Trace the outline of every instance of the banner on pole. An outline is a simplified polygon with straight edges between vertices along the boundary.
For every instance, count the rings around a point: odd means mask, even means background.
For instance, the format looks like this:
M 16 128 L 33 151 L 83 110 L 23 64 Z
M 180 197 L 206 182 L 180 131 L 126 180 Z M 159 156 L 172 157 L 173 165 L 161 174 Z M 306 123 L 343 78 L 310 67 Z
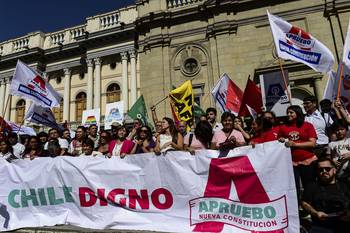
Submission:
M 123 124 L 124 116 L 124 106 L 123 101 L 117 101 L 119 102 L 110 103 L 106 105 L 106 109 L 104 123 L 104 129 L 108 130 L 111 129 L 111 125 L 115 122 L 120 123 L 118 124 Z
M 134 156 L 126 156 L 123 160 L 117 157 L 109 159 L 98 157 L 72 157 L 40 158 L 33 160 L 19 160 L 9 163 L 0 157 L 0 175 L 2 182 L 0 189 L 0 202 L 3 213 L 0 217 L 0 230 L 7 231 L 28 227 L 52 226 L 58 224 L 66 224 L 95 229 L 121 229 L 172 232 L 239 232 L 243 233 L 258 232 L 284 232 L 295 233 L 299 232 L 298 206 L 290 150 L 277 141 L 256 145 L 254 149 L 250 147 L 237 148 L 229 152 L 228 157 L 218 158 L 219 151 L 206 150 L 196 151 L 197 156 L 192 156 L 187 152 L 172 151 L 163 156 L 156 156 L 152 154 L 141 154 Z
M 302 29 L 295 26 L 291 24 L 279 17 L 274 15 L 267 12 L 270 25 L 273 36 L 278 57 L 303 63 L 304 64 L 319 72 L 326 73 L 331 70 L 334 63 L 334 57 L 330 50 L 322 43 L 315 38 L 310 34 Z
M 100 125 L 100 108 L 95 108 L 97 109 L 85 110 L 83 111 L 82 120 L 82 125 L 85 127 L 89 127 L 91 125 L 96 125 L 99 129 Z
M 192 126 L 194 122 L 194 110 L 193 112 L 194 97 L 193 93 L 192 84 L 190 80 L 184 83 L 179 87 L 173 90 L 171 90 L 169 94 L 172 111 L 175 123 L 177 123 L 177 124 L 181 121 L 183 121 L 187 123 L 187 131 L 190 131 Z
M 37 124 L 41 124 L 49 127 L 54 128 L 61 130 L 65 129 L 61 126 L 62 125 L 57 124 L 55 117 L 51 109 L 50 108 L 46 108 L 39 105 L 34 104 L 36 103 L 31 103 L 31 104 L 24 118 L 30 122 Z
M 263 74 L 259 76 L 262 96 L 263 102 L 264 108 L 265 106 L 266 111 L 273 111 L 277 117 L 284 116 L 286 115 L 286 111 L 290 104 L 288 96 L 287 90 L 284 83 L 281 71 Z M 289 83 L 288 71 L 284 71 L 287 83 Z M 290 85 L 288 84 L 289 94 L 290 92 Z

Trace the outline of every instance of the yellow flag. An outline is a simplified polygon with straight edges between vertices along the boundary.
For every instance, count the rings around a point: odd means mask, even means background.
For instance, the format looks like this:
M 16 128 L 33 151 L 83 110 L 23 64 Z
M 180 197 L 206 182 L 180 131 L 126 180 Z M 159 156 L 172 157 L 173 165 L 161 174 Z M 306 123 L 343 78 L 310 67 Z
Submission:
M 192 128 L 194 118 L 193 109 L 194 98 L 191 80 L 187 81 L 179 87 L 171 91 L 169 95 L 172 109 L 173 116 L 176 123 L 183 121 L 187 122 L 187 131 L 188 131 Z

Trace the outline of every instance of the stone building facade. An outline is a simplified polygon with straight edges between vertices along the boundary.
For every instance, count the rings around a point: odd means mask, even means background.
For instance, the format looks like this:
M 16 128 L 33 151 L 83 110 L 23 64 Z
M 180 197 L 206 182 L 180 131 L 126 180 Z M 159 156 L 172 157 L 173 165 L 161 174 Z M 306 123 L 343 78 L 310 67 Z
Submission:
M 51 33 L 33 32 L 22 37 L 0 42 L 0 100 L 0 115 L 7 103 L 9 85 L 17 59 L 21 59 L 31 66 L 43 72 L 50 82 L 64 97 L 61 108 L 54 110 L 58 121 L 80 122 L 82 110 L 100 107 L 103 116 L 106 103 L 123 99 L 128 110 L 142 93 L 149 108 L 168 94 L 173 86 L 177 86 L 191 78 L 193 84 L 196 101 L 204 108 L 214 105 L 210 92 L 222 73 L 227 73 L 241 89 L 244 89 L 248 76 L 258 82 L 258 75 L 280 70 L 266 13 L 266 9 L 303 28 L 325 44 L 333 53 L 336 59 L 335 70 L 342 55 L 343 44 L 346 34 L 350 13 L 350 1 L 340 0 L 333 1 L 313 0 L 242 0 L 136 0 L 134 5 L 103 14 L 87 18 L 85 24 Z M 309 95 L 315 95 L 321 100 L 328 75 L 317 73 L 303 64 L 283 60 L 283 68 L 289 72 L 293 98 L 300 100 Z M 19 122 L 29 104 L 23 100 L 12 96 L 4 118 Z M 165 101 L 157 106 L 158 116 L 170 115 L 169 101 Z

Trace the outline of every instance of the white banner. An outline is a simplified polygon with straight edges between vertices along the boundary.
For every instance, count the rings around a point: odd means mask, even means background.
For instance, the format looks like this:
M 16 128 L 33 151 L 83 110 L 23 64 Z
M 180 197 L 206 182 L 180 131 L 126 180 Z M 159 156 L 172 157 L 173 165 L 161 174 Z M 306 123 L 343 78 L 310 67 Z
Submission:
M 299 232 L 298 208 L 290 150 L 277 141 L 256 145 L 254 149 L 250 147 L 243 147 L 230 151 L 228 157 L 218 158 L 218 151 L 204 150 L 196 152 L 196 157 L 186 152 L 169 152 L 164 155 L 144 154 L 108 159 L 100 157 L 70 157 L 40 158 L 32 160 L 19 160 L 9 163 L 0 158 L 0 201 L 1 205 L 0 230 L 5 231 L 28 227 L 51 226 L 57 224 L 66 224 L 95 229 L 121 229 L 172 232 L 226 232 L 245 233 L 258 231 L 295 233 Z
M 287 22 L 281 18 L 273 15 L 267 12 L 273 36 L 277 53 L 280 58 L 293 60 L 294 61 L 303 63 L 316 71 L 326 73 L 331 70 L 334 63 L 334 58 L 330 50 L 323 44 L 315 38 L 310 34 L 299 28 Z
M 349 68 L 350 68 L 350 18 L 349 20 L 348 29 L 343 50 L 343 58 L 342 60 L 345 65 Z
M 123 124 L 124 116 L 124 105 L 123 101 L 119 101 L 119 102 L 110 103 L 106 105 L 106 109 L 104 123 L 104 129 L 107 129 L 105 130 L 111 129 L 111 127 L 112 123 L 116 122 L 120 124 Z
M 49 108 L 45 108 L 39 105 L 34 104 L 36 103 L 31 103 L 31 104 L 24 118 L 30 122 L 37 124 L 41 124 L 49 127 L 58 129 L 63 130 L 63 127 L 57 124 L 55 117 L 51 109 Z
M 11 80 L 10 93 L 12 95 L 19 96 L 23 98 L 31 100 L 38 105 L 51 108 L 52 107 L 60 106 L 60 102 L 62 98 L 60 94 L 54 90 L 52 86 L 34 70 L 19 60 L 18 60 L 12 81 Z
M 97 109 L 85 110 L 83 111 L 82 120 L 82 125 L 85 127 L 89 127 L 91 125 L 96 125 L 99 129 L 100 123 L 100 108 L 95 108 Z

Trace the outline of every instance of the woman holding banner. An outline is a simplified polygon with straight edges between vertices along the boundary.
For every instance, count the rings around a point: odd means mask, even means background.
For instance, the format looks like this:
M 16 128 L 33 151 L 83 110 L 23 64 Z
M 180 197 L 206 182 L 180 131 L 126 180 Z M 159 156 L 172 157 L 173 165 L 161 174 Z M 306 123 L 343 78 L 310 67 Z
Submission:
M 165 117 L 162 120 L 162 130 L 158 136 L 157 135 L 156 146 L 154 150 L 154 152 L 158 155 L 162 154 L 161 153 L 161 152 L 165 152 L 171 150 L 183 150 L 183 137 L 176 129 L 174 121 L 171 118 Z
M 300 197 L 300 178 L 304 188 L 306 185 L 314 181 L 316 176 L 313 161 L 317 160 L 317 156 L 313 153 L 313 149 L 316 145 L 317 136 L 313 125 L 305 121 L 304 115 L 300 106 L 292 105 L 287 108 L 287 123 L 280 126 L 279 135 L 279 141 L 284 142 L 286 146 L 291 148 L 292 159 L 293 163 L 294 173 L 298 197 Z

